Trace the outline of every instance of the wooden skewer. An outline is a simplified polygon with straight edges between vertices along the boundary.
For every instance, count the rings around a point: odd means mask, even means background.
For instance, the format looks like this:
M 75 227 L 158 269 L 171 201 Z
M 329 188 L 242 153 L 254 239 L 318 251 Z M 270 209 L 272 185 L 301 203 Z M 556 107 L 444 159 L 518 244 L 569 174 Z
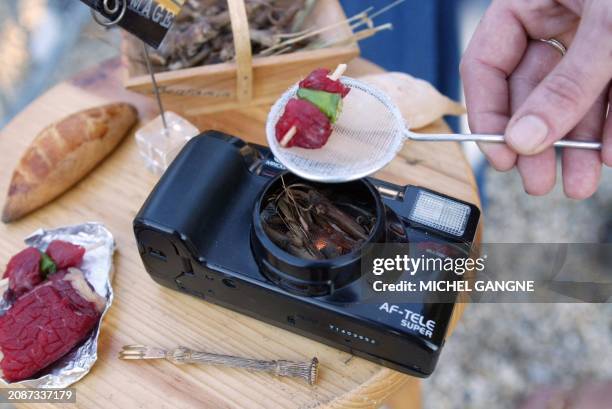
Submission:
M 293 125 L 285 134 L 281 139 L 280 144 L 282 147 L 286 147 L 289 142 L 290 142 L 297 132 L 297 128 Z M 347 64 L 339 64 L 336 68 L 332 74 L 328 75 L 328 78 L 334 81 L 336 81 L 343 75 L 347 68 Z
M 281 147 L 286 147 L 287 145 L 295 135 L 297 132 L 297 128 L 293 125 L 286 133 L 283 137 L 280 142 Z
M 343 75 L 347 68 L 347 64 L 339 64 L 336 68 L 334 72 L 330 75 L 329 74 L 328 78 L 334 81 L 336 81 Z

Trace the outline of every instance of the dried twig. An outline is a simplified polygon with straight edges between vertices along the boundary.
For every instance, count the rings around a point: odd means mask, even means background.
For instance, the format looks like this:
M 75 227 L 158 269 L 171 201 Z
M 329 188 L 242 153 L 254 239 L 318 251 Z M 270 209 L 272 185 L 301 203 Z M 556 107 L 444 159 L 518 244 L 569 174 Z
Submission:
M 347 211 L 342 210 L 334 204 L 332 196 L 328 197 L 309 184 L 297 183 L 290 185 L 285 185 L 283 178 L 281 191 L 270 197 L 268 205 L 262 213 L 262 223 L 265 231 L 270 239 L 281 248 L 296 256 L 307 259 L 320 259 L 331 258 L 346 254 L 359 247 L 366 239 L 375 223 L 376 219 L 367 207 L 360 207 L 359 205 L 343 206 Z
M 262 56 L 268 55 L 272 53 L 277 49 L 286 47 L 300 42 L 336 28 L 347 23 L 360 19 L 367 19 L 367 12 L 362 12 L 347 19 L 336 22 L 321 28 L 314 29 L 310 31 L 303 35 L 284 41 L 264 50 L 263 50 L 258 54 Z
M 357 42 L 370 37 L 383 30 L 389 30 L 393 28 L 392 23 L 388 23 L 372 28 L 362 30 L 347 37 L 327 42 L 319 43 L 314 43 L 305 48 L 310 49 L 331 48 L 330 47 L 346 45 L 355 42 Z

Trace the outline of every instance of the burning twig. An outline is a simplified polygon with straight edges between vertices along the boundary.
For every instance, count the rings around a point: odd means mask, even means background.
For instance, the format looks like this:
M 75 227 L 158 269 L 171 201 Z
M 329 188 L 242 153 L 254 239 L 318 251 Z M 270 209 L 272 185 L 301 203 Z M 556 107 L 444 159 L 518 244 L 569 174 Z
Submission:
M 309 193 L 310 202 L 314 205 L 315 211 L 318 214 L 324 215 L 335 222 L 341 229 L 349 234 L 356 239 L 366 240 L 367 236 L 361 226 L 352 218 L 348 217 L 346 213 L 340 210 L 335 206 L 324 196 L 315 190 L 311 190 Z
M 261 216 L 264 230 L 270 239 L 282 249 L 298 257 L 317 260 L 333 258 L 353 251 L 363 244 L 374 226 L 376 219 L 368 207 L 354 204 L 346 207 L 342 201 L 338 201 L 333 194 L 325 194 L 309 184 L 299 183 L 287 185 L 282 178 L 282 188 L 277 194 L 270 197 L 268 203 Z

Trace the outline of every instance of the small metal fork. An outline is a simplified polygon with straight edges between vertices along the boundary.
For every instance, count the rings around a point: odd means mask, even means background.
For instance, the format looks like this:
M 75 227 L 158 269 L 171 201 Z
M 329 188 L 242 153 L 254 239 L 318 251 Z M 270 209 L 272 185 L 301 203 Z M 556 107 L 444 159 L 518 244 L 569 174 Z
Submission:
M 312 386 L 316 383 L 318 372 L 318 360 L 315 356 L 310 362 L 298 362 L 282 360 L 274 360 L 270 361 L 251 359 L 225 355 L 221 355 L 195 351 L 182 346 L 171 350 L 166 350 L 161 348 L 142 345 L 125 345 L 119 353 L 119 359 L 128 360 L 165 359 L 175 364 L 185 364 L 200 363 L 238 368 L 243 368 L 249 370 L 267 372 L 279 376 L 303 378 Z

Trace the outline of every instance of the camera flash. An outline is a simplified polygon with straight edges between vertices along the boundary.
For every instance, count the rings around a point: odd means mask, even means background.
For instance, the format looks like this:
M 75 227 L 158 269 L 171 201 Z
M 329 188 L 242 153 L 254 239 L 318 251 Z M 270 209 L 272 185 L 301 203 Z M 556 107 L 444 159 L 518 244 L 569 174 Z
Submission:
M 409 215 L 408 219 L 421 224 L 444 232 L 453 235 L 461 237 L 464 233 L 470 213 L 470 209 L 467 205 L 424 191 L 419 191 L 414 206 Z

